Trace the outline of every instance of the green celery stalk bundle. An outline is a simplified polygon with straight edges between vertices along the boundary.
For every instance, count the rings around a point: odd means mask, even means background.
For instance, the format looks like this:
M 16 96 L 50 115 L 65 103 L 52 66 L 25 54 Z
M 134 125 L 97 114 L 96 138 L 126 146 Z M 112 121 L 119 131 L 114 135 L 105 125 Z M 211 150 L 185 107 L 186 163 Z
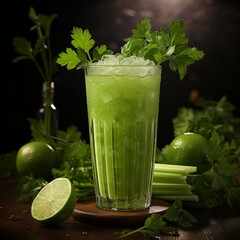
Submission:
M 193 186 L 187 182 L 187 177 L 188 179 L 189 174 L 196 173 L 198 168 L 195 166 L 177 165 L 171 164 L 167 164 L 155 163 L 154 170 L 153 179 L 152 198 L 173 201 L 179 198 L 183 201 L 190 202 L 198 202 L 199 200 L 198 195 L 194 194 L 193 190 Z

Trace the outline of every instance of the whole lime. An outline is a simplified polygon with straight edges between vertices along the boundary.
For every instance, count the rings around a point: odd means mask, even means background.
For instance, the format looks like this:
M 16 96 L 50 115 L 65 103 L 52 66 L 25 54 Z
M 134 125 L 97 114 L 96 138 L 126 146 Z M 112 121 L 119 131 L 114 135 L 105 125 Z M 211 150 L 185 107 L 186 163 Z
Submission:
M 32 175 L 33 177 L 38 178 L 42 177 L 47 179 L 51 178 L 51 169 L 57 166 L 57 156 L 53 148 L 49 145 L 43 142 L 38 141 L 34 141 L 28 143 L 24 145 L 18 150 L 16 158 L 16 165 L 17 171 L 20 176 L 33 174 Z
M 174 138 L 167 148 L 166 157 L 167 163 L 171 164 L 184 165 L 197 166 L 197 173 L 202 173 L 210 169 L 211 165 L 208 159 L 208 157 L 210 150 L 210 145 L 208 140 L 203 136 L 199 134 L 191 132 L 187 132 L 187 133 L 182 134 Z

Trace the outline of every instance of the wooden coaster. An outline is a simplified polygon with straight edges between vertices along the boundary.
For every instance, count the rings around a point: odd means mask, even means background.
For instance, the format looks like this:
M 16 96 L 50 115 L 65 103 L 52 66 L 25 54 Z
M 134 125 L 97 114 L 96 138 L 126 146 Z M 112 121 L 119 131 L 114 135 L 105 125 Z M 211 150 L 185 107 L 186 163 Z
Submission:
M 104 210 L 97 207 L 94 199 L 90 201 L 83 202 L 81 203 L 77 203 L 72 215 L 73 219 L 82 223 L 103 226 L 108 227 L 112 227 L 116 226 L 121 227 L 129 226 L 127 227 L 137 226 L 143 225 L 147 217 L 154 213 L 163 213 L 169 208 L 170 204 L 164 201 L 160 200 L 153 200 L 151 206 L 147 209 L 139 211 L 124 211 Z

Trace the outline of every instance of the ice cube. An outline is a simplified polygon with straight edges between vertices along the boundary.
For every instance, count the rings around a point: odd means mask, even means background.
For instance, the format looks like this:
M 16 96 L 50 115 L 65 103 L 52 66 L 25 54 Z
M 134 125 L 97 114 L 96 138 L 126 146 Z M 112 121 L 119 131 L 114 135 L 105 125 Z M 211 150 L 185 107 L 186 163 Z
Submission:
M 139 76 L 143 77 L 150 73 L 148 72 L 153 70 L 147 66 L 155 66 L 155 62 L 148 60 L 143 59 L 145 58 L 135 56 L 125 57 L 124 58 L 121 54 L 117 54 L 115 55 L 105 55 L 97 62 L 90 64 L 93 66 L 100 66 L 98 67 L 100 68 L 96 67 L 96 70 L 94 70 L 94 74 L 107 75 L 115 74 L 118 75 L 126 75 Z M 143 66 L 141 69 L 137 66 Z M 116 68 L 112 67 L 115 66 L 120 66 Z M 126 66 L 128 66 L 133 66 L 130 68 Z M 103 66 L 105 67 L 100 67 Z

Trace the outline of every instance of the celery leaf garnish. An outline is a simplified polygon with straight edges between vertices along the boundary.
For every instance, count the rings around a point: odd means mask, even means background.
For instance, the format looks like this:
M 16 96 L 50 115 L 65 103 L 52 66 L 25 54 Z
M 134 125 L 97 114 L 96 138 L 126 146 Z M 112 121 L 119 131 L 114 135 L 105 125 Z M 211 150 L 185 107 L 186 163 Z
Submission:
M 121 48 L 121 55 L 125 57 L 135 56 L 144 58 L 146 60 L 152 60 L 156 65 L 160 65 L 164 62 L 169 62 L 169 66 L 172 71 L 176 71 L 180 74 L 180 79 L 183 79 L 187 72 L 187 67 L 196 61 L 201 59 L 204 55 L 203 51 L 201 51 L 194 47 L 191 48 L 187 46 L 188 42 L 188 38 L 186 37 L 184 20 L 180 19 L 169 23 L 169 32 L 164 27 L 158 31 L 152 31 L 151 26 L 151 22 L 149 18 L 145 18 L 138 23 L 135 29 L 132 29 L 132 36 L 128 38 L 124 39 L 124 44 Z M 60 53 L 56 62 L 62 66 L 67 66 L 67 69 L 79 69 L 90 63 L 100 60 L 103 55 L 108 54 L 113 54 L 113 51 L 107 49 L 106 45 L 102 45 L 99 47 L 94 47 L 95 43 L 88 29 L 84 30 L 80 28 L 74 27 L 71 35 L 72 39 L 71 43 L 75 49 L 67 48 L 65 52 Z
M 82 28 L 74 27 L 71 35 L 72 39 L 71 43 L 74 48 L 75 49 L 69 48 L 67 48 L 65 52 L 60 53 L 58 58 L 57 59 L 57 63 L 61 65 L 62 66 L 66 66 L 68 70 L 73 69 L 77 69 L 82 68 L 86 65 L 93 62 L 93 61 L 97 61 L 100 60 L 103 55 L 108 54 L 112 54 L 112 51 L 107 49 L 106 45 L 102 45 L 99 47 L 94 47 L 95 43 L 95 40 L 93 40 L 89 30 L 83 30 Z
M 125 39 L 125 45 L 121 48 L 121 52 L 123 56 L 127 57 L 133 55 L 149 59 L 155 62 L 155 64 L 160 65 L 164 62 L 169 61 L 169 65 L 170 69 L 179 73 L 181 79 L 183 79 L 187 72 L 187 67 L 203 57 L 204 53 L 196 48 L 195 47 L 191 48 L 187 46 L 188 42 L 185 32 L 185 25 L 182 19 L 174 21 L 169 24 L 169 32 L 164 28 L 159 31 L 151 31 L 151 23 L 149 18 L 145 18 L 137 25 L 136 29 L 132 29 L 132 37 Z
M 76 52 L 70 48 L 68 48 L 67 47 L 66 52 L 63 52 L 59 54 L 60 58 L 58 58 L 57 63 L 63 66 L 66 65 L 68 69 L 72 69 L 76 67 L 76 65 L 78 65 L 81 61 L 78 56 Z

